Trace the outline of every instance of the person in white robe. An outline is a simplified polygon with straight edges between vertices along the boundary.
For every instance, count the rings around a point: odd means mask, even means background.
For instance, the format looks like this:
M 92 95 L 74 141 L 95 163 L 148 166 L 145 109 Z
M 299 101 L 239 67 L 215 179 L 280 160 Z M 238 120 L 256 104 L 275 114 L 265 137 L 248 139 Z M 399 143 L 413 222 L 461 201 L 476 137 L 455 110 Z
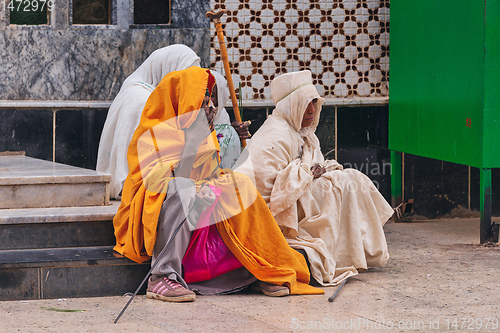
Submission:
M 152 92 L 160 82 L 164 76 L 171 72 L 188 68 L 192 66 L 200 66 L 200 59 L 196 53 L 186 45 L 178 44 L 173 44 L 154 51 L 124 82 L 119 92 L 113 101 L 108 112 L 101 136 L 98 151 L 96 170 L 104 173 L 111 174 L 110 195 L 112 199 L 118 199 L 128 172 L 127 151 L 134 132 L 139 123 L 142 112 L 147 100 Z
M 321 152 L 319 140 L 315 134 L 324 100 L 318 93 L 312 82 L 311 71 L 305 71 L 284 74 L 271 81 L 271 96 L 276 108 L 253 137 L 235 165 L 235 171 L 245 174 L 255 181 L 256 187 L 266 201 L 277 222 L 291 247 L 305 252 L 310 265 L 311 276 L 322 286 L 336 285 L 345 279 L 371 267 L 384 265 L 390 259 L 383 228 L 386 221 L 393 215 L 394 211 L 367 176 L 354 169 L 344 169 L 336 160 L 325 160 Z

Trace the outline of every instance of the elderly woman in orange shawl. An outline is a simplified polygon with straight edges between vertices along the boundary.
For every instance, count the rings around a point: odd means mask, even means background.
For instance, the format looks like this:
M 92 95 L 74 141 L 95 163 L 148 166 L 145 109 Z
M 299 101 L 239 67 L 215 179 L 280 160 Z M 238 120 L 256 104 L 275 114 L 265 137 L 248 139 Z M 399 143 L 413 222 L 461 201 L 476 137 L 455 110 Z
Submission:
M 190 214 L 194 203 L 214 201 L 209 185 L 222 190 L 211 217 L 224 243 L 241 264 L 259 281 L 258 286 L 270 295 L 303 294 L 320 294 L 322 290 L 309 286 L 309 272 L 304 257 L 289 247 L 266 204 L 247 176 L 219 168 L 217 139 L 213 130 L 213 122 L 216 99 L 212 94 L 215 81 L 209 70 L 196 67 L 191 67 L 185 70 L 173 72 L 164 77 L 149 98 L 143 111 L 140 123 L 134 134 L 128 150 L 129 173 L 125 182 L 120 206 L 114 219 L 115 235 L 117 240 L 116 251 L 137 262 L 142 262 L 152 257 L 152 261 L 161 260 L 148 282 L 148 297 L 171 301 L 192 301 L 196 297 L 188 288 L 182 277 L 181 261 L 191 234 L 192 224 L 185 222 L 162 259 L 156 257 L 182 219 Z

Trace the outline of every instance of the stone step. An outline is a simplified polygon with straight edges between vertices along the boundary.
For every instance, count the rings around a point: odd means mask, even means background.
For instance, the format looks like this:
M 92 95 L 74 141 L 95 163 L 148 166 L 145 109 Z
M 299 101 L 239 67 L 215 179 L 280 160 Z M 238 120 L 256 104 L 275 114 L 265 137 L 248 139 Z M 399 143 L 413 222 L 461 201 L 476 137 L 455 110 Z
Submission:
M 128 292 L 134 292 L 150 269 L 150 261 L 140 264 L 136 263 L 120 255 L 112 250 L 112 245 L 103 247 L 81 247 L 50 249 L 16 250 L 8 250 L 0 251 L 0 301 L 87 297 L 120 296 Z M 139 292 L 144 295 L 146 286 Z
M 110 246 L 115 244 L 114 231 L 112 221 L 120 202 L 112 201 L 110 205 L 104 206 L 69 207 L 12 209 L 0 209 L 0 250 L 36 249 L 70 247 L 97 246 Z
M 110 175 L 91 170 L 33 158 L 24 156 L 0 156 L 0 209 L 34 208 L 55 207 L 88 206 L 108 205 L 109 201 L 109 184 L 111 179 Z

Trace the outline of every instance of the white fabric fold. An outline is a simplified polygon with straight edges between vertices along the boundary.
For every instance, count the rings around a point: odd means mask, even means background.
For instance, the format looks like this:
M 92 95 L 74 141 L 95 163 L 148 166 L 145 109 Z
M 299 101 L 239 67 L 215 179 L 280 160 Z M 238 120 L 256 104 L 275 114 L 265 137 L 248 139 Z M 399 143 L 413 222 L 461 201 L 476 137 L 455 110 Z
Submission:
M 230 117 L 224 106 L 230 97 L 230 94 L 226 79 L 223 75 L 216 71 L 210 70 L 216 79 L 218 90 L 218 110 L 214 120 L 214 127 L 216 131 L 220 147 L 221 168 L 232 168 L 241 153 L 241 142 L 238 133 L 231 125 Z

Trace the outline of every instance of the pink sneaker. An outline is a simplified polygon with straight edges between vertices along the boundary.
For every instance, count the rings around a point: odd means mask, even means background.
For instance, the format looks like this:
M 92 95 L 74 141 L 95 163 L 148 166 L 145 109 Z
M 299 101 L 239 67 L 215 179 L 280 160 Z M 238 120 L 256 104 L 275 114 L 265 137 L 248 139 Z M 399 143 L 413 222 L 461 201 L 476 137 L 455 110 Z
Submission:
M 194 301 L 196 297 L 195 293 L 185 288 L 178 282 L 164 277 L 159 278 L 153 281 L 151 276 L 148 281 L 148 286 L 146 294 L 147 297 L 153 299 L 159 299 L 164 301 L 175 302 L 187 302 Z

